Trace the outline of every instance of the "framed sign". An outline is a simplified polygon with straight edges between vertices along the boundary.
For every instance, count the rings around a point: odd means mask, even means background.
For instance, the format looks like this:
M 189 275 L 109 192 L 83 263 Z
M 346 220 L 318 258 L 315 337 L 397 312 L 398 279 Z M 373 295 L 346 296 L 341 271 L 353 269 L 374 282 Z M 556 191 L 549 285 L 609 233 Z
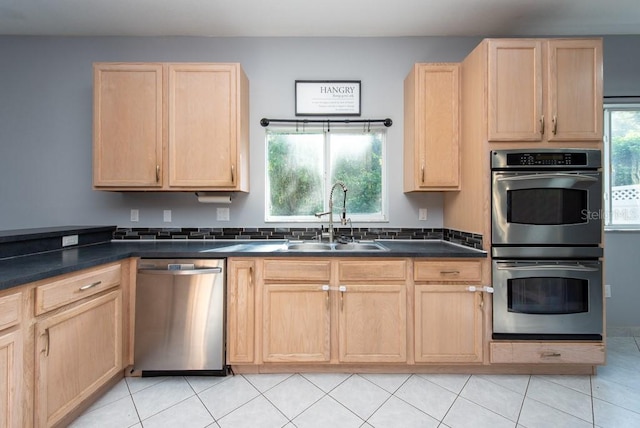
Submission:
M 295 80 L 295 116 L 361 116 L 361 81 L 346 80 L 338 81 L 325 81 Z

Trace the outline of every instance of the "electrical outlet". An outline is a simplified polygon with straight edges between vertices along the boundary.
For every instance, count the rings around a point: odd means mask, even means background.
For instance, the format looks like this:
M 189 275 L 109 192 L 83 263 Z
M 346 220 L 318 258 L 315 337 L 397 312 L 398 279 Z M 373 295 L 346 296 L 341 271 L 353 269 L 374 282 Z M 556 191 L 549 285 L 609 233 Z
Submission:
M 139 220 L 139 210 L 137 209 L 131 209 L 130 214 L 130 221 L 133 222 L 138 222 Z
M 611 285 L 609 284 L 605 284 L 604 289 L 606 299 L 611 297 Z
M 163 221 L 166 222 L 171 222 L 172 220 L 172 214 L 171 210 L 164 210 L 163 213 Z
M 427 219 L 427 208 L 420 208 L 419 211 L 419 220 L 422 221 L 426 221 Z
M 220 221 L 229 221 L 230 219 L 230 209 L 226 207 L 221 207 L 217 208 L 217 220 Z
M 78 235 L 69 235 L 67 236 L 63 236 L 62 239 L 62 247 L 64 247 L 78 244 Z

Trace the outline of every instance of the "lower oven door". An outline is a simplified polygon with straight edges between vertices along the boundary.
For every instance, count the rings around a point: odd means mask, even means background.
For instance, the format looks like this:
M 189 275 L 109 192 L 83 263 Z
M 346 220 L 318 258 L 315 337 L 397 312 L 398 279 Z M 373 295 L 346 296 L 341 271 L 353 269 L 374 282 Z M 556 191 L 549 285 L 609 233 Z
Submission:
M 571 336 L 589 335 L 596 339 L 602 335 L 603 320 L 602 265 L 599 260 L 579 261 L 551 261 L 493 260 L 493 324 L 494 338 L 498 338 L 502 335 L 522 335 L 522 338 L 543 339 L 556 335 L 560 338 Z

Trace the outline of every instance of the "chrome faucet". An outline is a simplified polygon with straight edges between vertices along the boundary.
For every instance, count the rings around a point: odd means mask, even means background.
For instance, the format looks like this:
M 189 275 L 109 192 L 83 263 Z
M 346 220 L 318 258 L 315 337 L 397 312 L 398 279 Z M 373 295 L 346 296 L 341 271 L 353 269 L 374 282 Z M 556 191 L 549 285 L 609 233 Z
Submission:
M 343 203 L 341 221 L 342 226 L 347 225 L 347 222 L 351 220 L 346 218 L 346 195 L 348 190 L 345 184 L 341 181 L 337 181 L 332 187 L 330 192 L 329 201 L 329 211 L 325 212 L 316 213 L 315 216 L 319 218 L 325 215 L 329 215 L 329 242 L 332 243 L 334 238 L 333 215 L 333 194 L 336 187 L 341 186 L 343 193 Z

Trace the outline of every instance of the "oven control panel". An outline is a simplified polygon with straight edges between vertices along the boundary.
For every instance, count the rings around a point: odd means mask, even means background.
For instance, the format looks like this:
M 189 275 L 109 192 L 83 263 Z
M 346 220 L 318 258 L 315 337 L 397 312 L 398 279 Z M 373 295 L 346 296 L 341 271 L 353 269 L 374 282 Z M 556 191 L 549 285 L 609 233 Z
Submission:
M 542 153 L 532 152 L 530 153 L 515 153 L 507 155 L 507 166 L 546 166 L 550 165 L 577 166 L 586 166 L 586 153 Z
M 597 168 L 601 167 L 601 154 L 599 150 L 586 149 L 582 150 L 578 149 L 552 150 L 533 150 L 520 149 L 516 150 L 496 150 L 492 151 L 491 165 L 493 169 L 544 168 L 567 168 L 571 169 L 586 168 Z

